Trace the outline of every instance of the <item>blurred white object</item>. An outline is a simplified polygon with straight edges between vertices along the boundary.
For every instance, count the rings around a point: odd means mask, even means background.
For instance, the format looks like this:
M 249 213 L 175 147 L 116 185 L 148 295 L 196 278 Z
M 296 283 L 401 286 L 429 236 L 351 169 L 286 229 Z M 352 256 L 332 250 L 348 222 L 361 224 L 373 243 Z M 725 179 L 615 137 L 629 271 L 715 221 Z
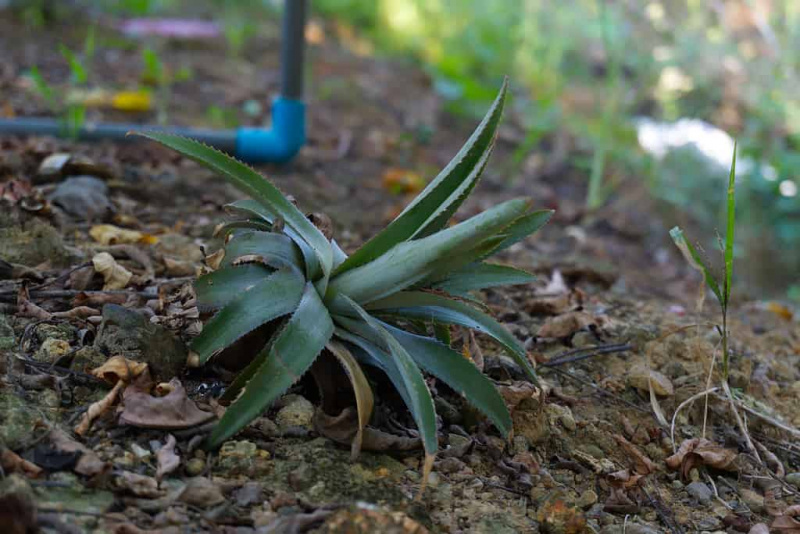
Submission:
M 670 150 L 691 144 L 695 146 L 701 153 L 724 168 L 729 168 L 734 147 L 734 139 L 724 131 L 704 121 L 697 119 L 684 118 L 672 123 L 666 122 L 659 122 L 649 118 L 640 118 L 636 120 L 637 134 L 639 143 L 646 151 L 659 159 L 663 158 Z

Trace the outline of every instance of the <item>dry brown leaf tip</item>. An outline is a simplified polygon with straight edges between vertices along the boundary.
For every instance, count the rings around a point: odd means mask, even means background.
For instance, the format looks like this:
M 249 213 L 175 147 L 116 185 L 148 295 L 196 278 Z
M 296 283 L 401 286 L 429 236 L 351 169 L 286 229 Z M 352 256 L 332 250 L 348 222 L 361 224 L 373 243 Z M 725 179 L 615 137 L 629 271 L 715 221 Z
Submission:
M 91 374 L 111 384 L 116 384 L 119 380 L 128 383 L 142 374 L 148 367 L 147 363 L 130 360 L 120 355 L 112 357 L 99 367 L 91 371 Z
M 735 463 L 738 454 L 730 449 L 726 449 L 704 438 L 695 438 L 684 441 L 676 452 L 665 460 L 666 465 L 673 470 L 680 470 L 682 478 L 687 479 L 692 468 L 704 465 L 716 469 L 730 471 L 737 470 Z
M 104 277 L 104 291 L 124 289 L 131 280 L 133 274 L 120 264 L 107 252 L 102 252 L 97 254 L 91 259 L 95 270 Z

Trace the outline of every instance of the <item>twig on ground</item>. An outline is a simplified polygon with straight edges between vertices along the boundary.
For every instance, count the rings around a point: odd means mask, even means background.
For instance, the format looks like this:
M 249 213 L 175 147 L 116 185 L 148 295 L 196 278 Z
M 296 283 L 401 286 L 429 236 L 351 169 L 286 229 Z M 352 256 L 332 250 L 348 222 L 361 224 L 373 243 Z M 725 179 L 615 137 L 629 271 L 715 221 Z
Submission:
M 540 366 L 549 368 L 579 361 L 600 355 L 628 351 L 634 349 L 633 345 L 622 343 L 624 344 L 602 345 L 592 346 L 569 350 L 542 364 Z
M 548 367 L 547 369 L 567 378 L 593 389 L 602 396 L 605 396 L 621 403 L 631 408 L 644 413 L 651 414 L 650 410 L 645 409 L 630 402 L 623 398 L 613 394 L 590 382 L 577 377 L 567 372 L 556 367 Z

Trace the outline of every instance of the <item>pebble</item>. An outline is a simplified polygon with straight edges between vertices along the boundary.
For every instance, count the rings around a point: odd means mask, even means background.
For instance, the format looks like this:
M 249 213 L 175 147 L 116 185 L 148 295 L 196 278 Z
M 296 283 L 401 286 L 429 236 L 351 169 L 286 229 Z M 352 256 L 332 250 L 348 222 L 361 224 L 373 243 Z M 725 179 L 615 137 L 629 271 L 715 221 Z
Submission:
M 435 472 L 431 472 L 429 476 L 428 481 L 428 486 L 433 487 L 438 487 L 441 482 L 441 478 L 439 474 Z
M 280 428 L 284 429 L 288 427 L 300 427 L 308 429 L 313 429 L 313 425 L 314 407 L 312 403 L 303 397 L 297 396 L 277 412 L 275 419 L 277 424 Z
M 655 394 L 659 396 L 674 396 L 674 388 L 670 380 L 663 374 L 653 370 L 640 366 L 636 366 L 628 373 L 627 381 L 629 385 L 645 393 L 649 392 L 651 382 Z
M 56 360 L 70 351 L 70 345 L 68 342 L 61 339 L 51 338 L 47 338 L 42 344 L 36 355 L 37 360 L 45 362 L 52 363 Z
M 795 486 L 796 488 L 800 488 L 800 472 L 793 472 L 795 473 L 790 473 L 786 475 L 785 480 L 788 484 Z
M 186 464 L 185 470 L 187 475 L 193 477 L 197 476 L 201 474 L 205 468 L 206 464 L 204 460 L 199 458 L 191 458 Z
M 704 483 L 700 482 L 693 482 L 686 486 L 687 493 L 698 501 L 703 504 L 708 504 L 711 500 L 713 493 L 711 489 Z
M 593 490 L 590 489 L 583 492 L 578 499 L 576 503 L 580 508 L 587 509 L 594 505 L 598 501 L 598 497 L 597 493 Z
M 764 510 L 764 497 L 756 492 L 742 487 L 738 492 L 744 503 L 755 513 L 762 513 Z
M 75 176 L 61 182 L 49 197 L 50 201 L 61 208 L 69 215 L 79 220 L 102 220 L 111 212 L 112 206 L 108 196 L 108 188 L 105 182 L 93 176 Z

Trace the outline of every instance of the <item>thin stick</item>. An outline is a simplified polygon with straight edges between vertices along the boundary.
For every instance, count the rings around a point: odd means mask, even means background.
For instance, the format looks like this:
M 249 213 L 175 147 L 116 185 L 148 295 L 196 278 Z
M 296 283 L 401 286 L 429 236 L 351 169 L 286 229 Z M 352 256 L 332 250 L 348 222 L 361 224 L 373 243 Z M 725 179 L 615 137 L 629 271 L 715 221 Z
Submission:
M 541 367 L 553 367 L 575 362 L 601 355 L 606 354 L 629 351 L 633 349 L 633 345 L 626 344 L 603 345 L 593 346 L 570 350 L 560 354 L 556 357 L 545 363 L 541 364 Z
M 673 452 L 677 452 L 677 449 L 674 437 L 675 424 L 678 413 L 686 406 L 690 404 L 701 397 L 706 396 L 710 394 L 719 390 L 719 388 L 715 387 L 696 394 L 692 396 L 680 404 L 676 409 L 674 413 L 671 421 L 670 432 L 670 436 L 673 448 Z
M 711 383 L 718 349 L 721 341 L 716 345 L 712 354 L 712 359 L 706 385 L 707 390 L 711 387 Z M 708 396 L 706 396 L 705 401 L 703 422 L 702 433 L 702 437 L 705 438 L 706 432 L 707 419 L 708 411 Z
M 564 377 L 572 380 L 581 384 L 592 388 L 602 396 L 605 396 L 622 403 L 631 408 L 644 413 L 651 414 L 650 410 L 647 410 L 607 391 L 592 383 L 577 377 L 567 372 L 556 367 L 549 367 L 548 369 Z
M 748 432 L 744 421 L 736 408 L 736 404 L 726 379 L 722 381 L 722 385 L 728 399 L 736 421 L 744 436 L 748 446 L 760 464 L 763 465 L 763 462 L 755 446 L 752 441 Z

